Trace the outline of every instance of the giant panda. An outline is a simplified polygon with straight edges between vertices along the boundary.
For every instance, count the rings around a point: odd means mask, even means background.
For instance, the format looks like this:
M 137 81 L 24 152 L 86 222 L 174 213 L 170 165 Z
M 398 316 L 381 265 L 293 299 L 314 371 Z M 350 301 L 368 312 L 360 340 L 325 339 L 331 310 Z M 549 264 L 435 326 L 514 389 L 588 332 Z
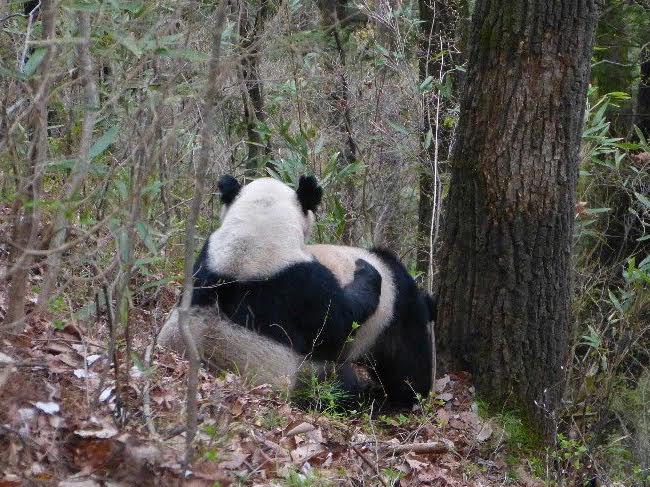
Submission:
M 431 388 L 432 352 L 429 325 L 435 313 L 433 300 L 419 289 L 399 260 L 389 251 L 330 245 L 303 245 L 313 222 L 313 213 L 323 194 L 314 178 L 301 178 L 296 192 L 278 181 L 266 178 L 256 180 L 243 187 L 231 176 L 226 176 L 218 182 L 223 204 L 221 227 L 208 238 L 195 264 L 195 286 L 192 302 L 194 306 L 217 306 L 231 321 L 248 328 L 229 340 L 243 340 L 255 348 L 265 341 L 256 339 L 255 334 L 260 334 L 288 347 L 286 353 L 272 356 L 292 364 L 307 354 L 311 360 L 326 360 L 345 364 L 339 368 L 346 390 L 357 392 L 358 384 L 346 365 L 362 360 L 367 361 L 371 371 L 392 405 L 410 406 L 418 394 L 425 396 Z M 282 364 L 258 363 L 259 367 L 276 370 Z M 324 300 L 312 295 L 321 291 Z M 353 321 L 361 326 L 352 331 Z M 233 349 L 241 349 L 241 343 L 235 343 Z M 298 358 L 286 359 L 293 352 Z M 329 317 L 325 321 L 324 306 Z
M 233 322 L 288 346 L 297 353 L 318 360 L 331 360 L 340 354 L 353 329 L 353 323 L 365 322 L 378 306 L 382 279 L 377 270 L 361 258 L 355 260 L 351 279 L 343 283 L 333 273 L 307 252 L 305 243 L 314 220 L 314 212 L 322 196 L 322 190 L 314 177 L 301 177 L 296 191 L 280 181 L 270 178 L 258 178 L 242 188 L 232 176 L 224 176 L 218 184 L 223 204 L 221 226 L 208 237 L 195 263 L 192 306 L 215 306 Z

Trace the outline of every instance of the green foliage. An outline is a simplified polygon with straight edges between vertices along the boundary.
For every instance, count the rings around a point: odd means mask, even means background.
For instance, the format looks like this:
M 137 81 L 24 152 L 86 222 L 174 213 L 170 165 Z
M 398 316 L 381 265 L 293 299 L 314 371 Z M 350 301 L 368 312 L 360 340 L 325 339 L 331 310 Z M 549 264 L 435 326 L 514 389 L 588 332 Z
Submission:
M 512 408 L 496 408 L 481 398 L 477 398 L 476 403 L 479 417 L 491 420 L 501 430 L 502 434 L 496 436 L 504 443 L 508 462 L 511 467 L 516 467 L 524 463 L 528 464 L 532 472 L 540 478 L 544 476 L 544 470 L 545 460 L 542 455 L 545 449 L 543 439 L 529 423 L 525 415 L 519 410 Z M 510 475 L 516 476 L 515 472 L 511 470 Z
M 644 368 L 638 364 L 646 360 L 650 337 L 647 332 L 647 323 L 650 316 L 650 286 L 649 249 L 650 207 L 645 200 L 650 182 L 650 175 L 639 157 L 650 149 L 646 140 L 637 129 L 629 139 L 613 136 L 609 117 L 629 100 L 629 96 L 619 91 L 600 95 L 598 88 L 592 87 L 589 92 L 589 100 L 583 139 L 584 143 L 578 198 L 587 206 L 578 211 L 576 241 L 578 288 L 574 305 L 578 323 L 570 397 L 564 416 L 571 419 L 571 439 L 565 434 L 558 439 L 558 449 L 553 458 L 561 464 L 563 480 L 577 479 L 590 464 L 596 464 L 613 478 L 630 479 L 634 471 L 639 471 L 639 439 L 634 397 L 638 393 Z M 620 422 L 604 430 L 602 419 L 616 414 Z
M 287 418 L 279 413 L 276 409 L 270 409 L 266 411 L 260 416 L 259 421 L 262 427 L 267 430 L 271 430 L 282 427 L 287 423 Z
M 405 475 L 402 471 L 391 468 L 381 468 L 381 474 L 385 481 L 387 485 L 394 486 L 399 485 L 399 480 Z
M 317 470 L 311 470 L 307 473 L 303 473 L 299 472 L 294 469 L 290 469 L 285 476 L 283 485 L 286 487 L 333 487 L 335 484 L 321 475 Z
M 593 57 L 592 78 L 594 84 L 599 86 L 605 92 L 614 92 L 621 91 L 631 93 L 636 91 L 639 78 L 639 63 L 641 47 L 648 42 L 648 32 L 650 32 L 650 17 L 647 4 L 622 0 L 605 0 L 603 8 L 603 14 L 598 24 Z M 632 103 L 629 97 L 620 104 L 608 107 L 607 111 L 616 121 L 616 133 L 624 134 L 628 131 L 632 121 L 627 114 L 631 108 Z
M 581 469 L 587 459 L 587 447 L 580 441 L 576 439 L 568 438 L 564 434 L 559 434 L 557 438 L 557 449 L 553 449 L 551 453 L 553 459 L 559 463 L 561 469 L 566 470 L 571 470 L 575 471 Z
M 342 388 L 340 383 L 333 376 L 320 380 L 316 375 L 312 374 L 304 379 L 293 395 L 292 399 L 302 406 L 314 411 L 333 417 L 343 417 L 346 413 L 345 402 L 350 400 L 349 396 Z

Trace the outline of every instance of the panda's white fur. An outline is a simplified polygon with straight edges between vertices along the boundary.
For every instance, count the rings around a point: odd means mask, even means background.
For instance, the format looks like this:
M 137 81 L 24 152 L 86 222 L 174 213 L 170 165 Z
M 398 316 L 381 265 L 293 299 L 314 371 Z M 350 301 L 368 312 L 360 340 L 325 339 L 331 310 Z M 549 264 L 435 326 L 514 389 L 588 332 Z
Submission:
M 314 216 L 311 210 L 305 214 L 299 204 L 295 191 L 281 182 L 271 178 L 262 178 L 251 182 L 242 188 L 236 200 L 236 205 L 228 206 L 222 216 L 222 224 L 210 237 L 207 251 L 209 268 L 215 272 L 243 279 L 252 279 L 270 276 L 292 264 L 314 260 L 305 248 L 305 240 L 309 237 L 314 220 Z
M 326 364 L 306 359 L 280 343 L 240 326 L 217 314 L 215 310 L 210 308 L 192 308 L 188 316 L 188 326 L 203 359 L 208 367 L 217 370 L 235 370 L 253 385 L 269 384 L 279 390 L 293 390 L 302 374 L 306 376 L 324 374 Z M 178 309 L 174 309 L 168 317 L 157 338 L 158 345 L 184 354 L 186 349 L 178 318 Z
M 343 355 L 348 362 L 354 362 L 367 352 L 376 341 L 381 332 L 389 325 L 393 316 L 395 299 L 395 288 L 392 273 L 388 267 L 377 255 L 362 248 L 335 245 L 318 244 L 307 246 L 307 251 L 334 274 L 343 287 L 352 281 L 354 277 L 355 261 L 359 259 L 364 259 L 374 267 L 382 277 L 380 300 L 376 310 L 360 327 L 357 331 L 353 341 L 347 345 Z

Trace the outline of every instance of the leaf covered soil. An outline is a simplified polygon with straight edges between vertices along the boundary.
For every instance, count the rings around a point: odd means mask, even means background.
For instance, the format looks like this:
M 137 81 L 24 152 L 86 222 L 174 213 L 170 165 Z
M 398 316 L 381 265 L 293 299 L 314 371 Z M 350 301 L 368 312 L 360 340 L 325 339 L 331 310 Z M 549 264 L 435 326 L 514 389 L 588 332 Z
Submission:
M 437 381 L 436 393 L 409 412 L 385 414 L 368 404 L 354 414 L 324 413 L 300 409 L 268 386 L 251 387 L 233 372 L 216 375 L 201 368 L 199 380 L 199 432 L 196 439 L 194 460 L 187 472 L 182 465 L 185 446 L 184 420 L 186 361 L 173 353 L 154 349 L 149 367 L 137 358 L 127 374 L 120 372 L 117 384 L 114 369 L 109 360 L 107 325 L 101 322 L 89 327 L 71 322 L 57 330 L 46 313 L 32 314 L 23 333 L 2 339 L 0 351 L 0 486 L 37 485 L 80 486 L 113 485 L 193 485 L 318 486 L 341 485 L 454 486 L 538 485 L 523 466 L 509 462 L 505 432 L 493 421 L 480 418 L 468 374 L 447 375 Z M 137 308 L 131 313 L 133 357 L 142 357 L 161 319 L 161 312 Z M 157 301 L 171 307 L 175 299 L 171 292 Z M 0 287 L 0 312 L 4 312 L 6 289 Z M 118 364 L 124 369 L 124 352 L 117 353 Z

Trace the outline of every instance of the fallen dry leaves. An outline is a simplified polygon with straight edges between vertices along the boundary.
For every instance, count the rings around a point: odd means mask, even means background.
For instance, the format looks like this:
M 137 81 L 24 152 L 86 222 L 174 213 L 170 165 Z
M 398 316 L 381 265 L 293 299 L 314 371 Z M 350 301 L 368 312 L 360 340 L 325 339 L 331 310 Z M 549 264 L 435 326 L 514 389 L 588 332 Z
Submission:
M 186 485 L 196 486 L 231 485 L 273 486 L 278 485 L 376 485 L 457 487 L 502 485 L 508 474 L 496 426 L 478 417 L 469 375 L 461 374 L 438 378 L 434 398 L 409 413 L 331 417 L 298 409 L 267 386 L 249 387 L 232 373 L 218 377 L 204 370 L 200 371 L 199 408 L 201 427 L 196 440 L 196 460 L 186 474 L 181 465 L 185 442 L 183 424 L 186 364 L 181 357 L 155 350 L 150 371 L 132 367 L 118 404 L 115 393 L 116 388 L 103 334 L 91 335 L 73 324 L 56 331 L 46 317 L 32 317 L 23 333 L 1 342 L 0 360 L 0 487 L 32 484 L 83 487 L 104 485 L 107 478 L 113 486 Z M 146 427 L 143 409 L 144 391 L 148 390 L 153 432 Z M 134 341 L 141 354 L 149 339 L 145 334 Z M 519 475 L 527 481 L 508 485 L 536 485 L 529 475 Z

